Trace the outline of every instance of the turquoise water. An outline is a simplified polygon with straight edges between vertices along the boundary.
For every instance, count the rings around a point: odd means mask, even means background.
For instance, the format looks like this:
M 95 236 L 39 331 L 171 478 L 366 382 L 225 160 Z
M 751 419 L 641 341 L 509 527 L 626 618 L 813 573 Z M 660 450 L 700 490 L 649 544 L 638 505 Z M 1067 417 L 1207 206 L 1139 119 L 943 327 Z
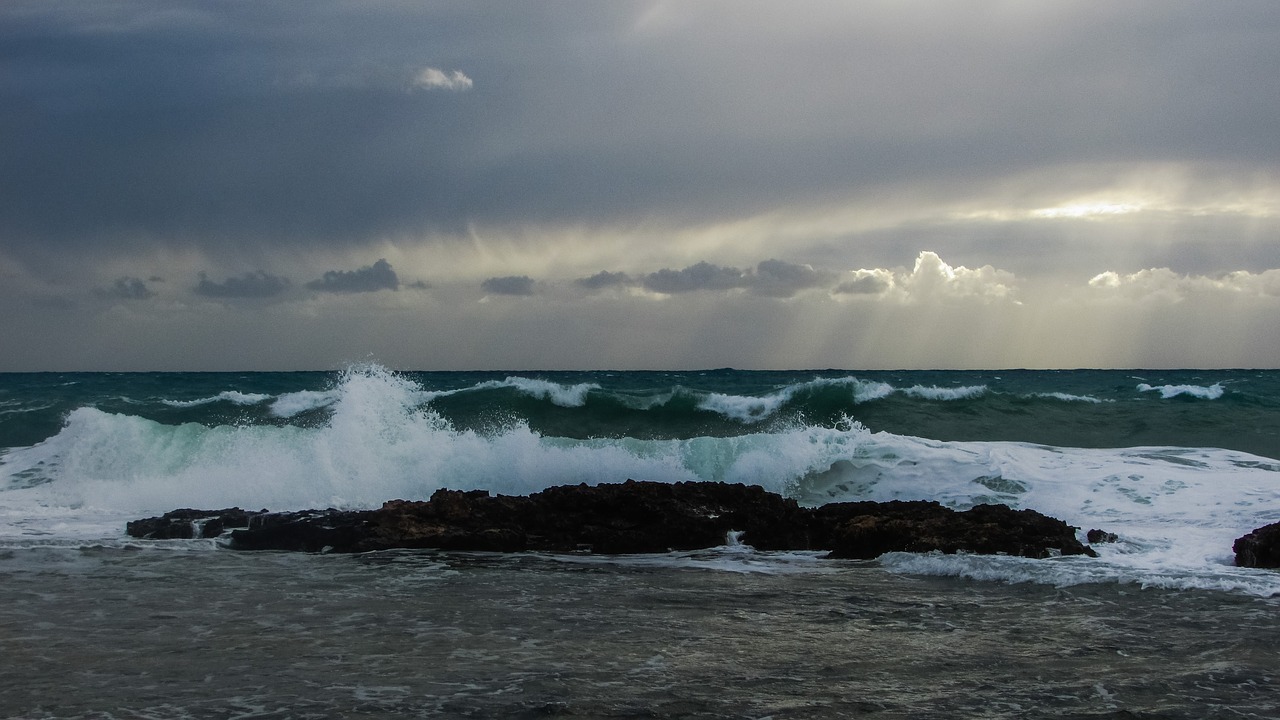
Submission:
M 520 422 L 544 436 L 659 439 L 741 435 L 800 424 L 829 427 L 851 418 L 871 430 L 940 440 L 1017 441 L 1068 447 L 1113 448 L 1152 445 L 1232 449 L 1280 459 L 1280 371 L 1140 371 L 741 371 L 728 369 L 690 372 L 411 372 L 400 375 L 419 386 L 423 402 L 456 428 L 484 430 Z M 84 407 L 165 424 L 315 426 L 327 421 L 343 382 L 343 373 L 300 372 L 296 373 L 70 373 L 0 374 L 0 448 L 32 445 L 59 433 L 70 411 Z

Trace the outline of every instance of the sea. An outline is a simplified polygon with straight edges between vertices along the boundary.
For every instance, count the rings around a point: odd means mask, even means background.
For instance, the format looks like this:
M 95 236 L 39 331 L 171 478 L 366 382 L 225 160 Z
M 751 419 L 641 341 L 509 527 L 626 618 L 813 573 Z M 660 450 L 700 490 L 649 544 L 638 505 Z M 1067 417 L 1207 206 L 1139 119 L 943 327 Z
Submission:
M 1280 571 L 1234 567 L 1233 539 L 1280 518 L 1280 370 L 742 371 L 404 372 L 367 362 L 333 372 L 0 374 L 0 718 L 925 718 L 1280 718 Z M 440 487 L 522 496 L 555 485 L 627 481 L 707 481 L 758 485 L 809 506 L 852 500 L 935 500 L 958 510 L 988 502 L 1038 510 L 1080 528 L 1115 533 L 1093 559 L 890 553 L 870 561 L 831 560 L 819 552 L 763 552 L 735 533 L 717 548 L 652 555 L 506 554 L 398 550 L 346 555 L 234 551 L 218 539 L 140 540 L 125 536 L 125 522 L 179 508 L 374 508 L 391 499 L 425 500 Z

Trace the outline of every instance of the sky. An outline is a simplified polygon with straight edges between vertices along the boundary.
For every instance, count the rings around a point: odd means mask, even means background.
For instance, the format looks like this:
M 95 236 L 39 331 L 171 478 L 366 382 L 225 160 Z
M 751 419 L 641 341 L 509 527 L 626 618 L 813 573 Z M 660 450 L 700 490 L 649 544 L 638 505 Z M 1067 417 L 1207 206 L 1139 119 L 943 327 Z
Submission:
M 0 23 L 0 371 L 329 369 L 369 360 L 405 370 L 495 369 L 1280 367 L 1280 4 L 1273 1 L 1092 0 L 543 2 L 4 0 Z

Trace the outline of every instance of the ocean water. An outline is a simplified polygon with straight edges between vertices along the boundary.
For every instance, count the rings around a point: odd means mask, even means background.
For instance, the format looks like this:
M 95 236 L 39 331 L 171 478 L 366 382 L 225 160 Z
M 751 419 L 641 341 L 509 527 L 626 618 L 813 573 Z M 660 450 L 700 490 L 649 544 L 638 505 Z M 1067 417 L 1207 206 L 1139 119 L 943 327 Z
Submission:
M 0 653 L 0 717 L 545 717 L 1276 717 L 1280 706 L 1273 651 L 1280 639 L 1280 572 L 1233 567 L 1231 545 L 1236 536 L 1280 519 L 1280 371 L 795 371 L 400 373 L 364 364 L 336 373 L 0 374 Z M 1079 527 L 1114 531 L 1120 540 L 1094 546 L 1101 557 L 1051 559 L 893 554 L 865 563 L 823 560 L 818 553 L 763 553 L 737 542 L 698 553 L 621 557 L 394 552 L 349 556 L 235 553 L 210 541 L 140 541 L 124 537 L 124 522 L 178 508 L 367 508 L 392 498 L 425 499 L 442 487 L 521 495 L 558 485 L 628 480 L 755 483 L 809 505 L 848 500 L 934 499 L 959 510 L 985 501 L 1035 509 Z

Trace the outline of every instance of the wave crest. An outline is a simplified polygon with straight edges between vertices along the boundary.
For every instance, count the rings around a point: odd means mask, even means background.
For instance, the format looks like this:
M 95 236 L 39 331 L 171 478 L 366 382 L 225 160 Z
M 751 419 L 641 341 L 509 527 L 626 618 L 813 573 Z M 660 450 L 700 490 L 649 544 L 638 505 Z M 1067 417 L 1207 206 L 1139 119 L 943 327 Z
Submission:
M 1216 383 L 1210 386 L 1186 385 L 1173 385 L 1153 386 L 1146 383 L 1142 383 L 1137 386 L 1138 392 L 1159 392 L 1162 399 L 1169 399 L 1181 396 L 1187 396 L 1200 399 L 1215 400 L 1223 396 L 1225 389 L 1221 383 Z

